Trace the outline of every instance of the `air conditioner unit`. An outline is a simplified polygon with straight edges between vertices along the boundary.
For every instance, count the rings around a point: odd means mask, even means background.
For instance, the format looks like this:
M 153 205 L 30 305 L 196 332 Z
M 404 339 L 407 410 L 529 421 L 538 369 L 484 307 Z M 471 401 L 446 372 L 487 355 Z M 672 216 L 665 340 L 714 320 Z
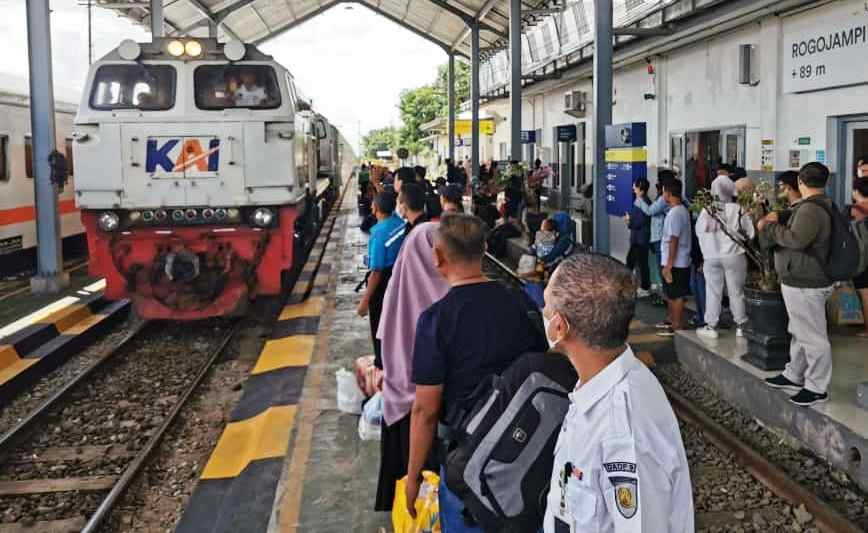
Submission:
M 564 104 L 565 102 L 564 112 L 574 117 L 582 118 L 585 117 L 587 108 L 587 93 L 580 91 L 570 91 L 565 94 Z

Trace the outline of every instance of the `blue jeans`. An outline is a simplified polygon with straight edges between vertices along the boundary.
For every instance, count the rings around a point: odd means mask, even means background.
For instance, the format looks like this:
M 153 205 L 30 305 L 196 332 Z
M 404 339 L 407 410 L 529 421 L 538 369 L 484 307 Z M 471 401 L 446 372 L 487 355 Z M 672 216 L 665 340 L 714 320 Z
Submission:
M 463 502 L 447 488 L 445 481 L 445 469 L 441 465 L 440 474 L 439 494 L 440 520 L 442 533 L 484 533 L 483 529 L 476 527 L 467 526 L 464 522 L 462 515 L 464 508 Z
M 695 298 L 697 307 L 697 311 L 695 319 L 696 326 L 699 327 L 706 325 L 704 320 L 706 303 L 706 291 L 705 278 L 703 272 L 692 266 L 691 269 L 690 288 Z

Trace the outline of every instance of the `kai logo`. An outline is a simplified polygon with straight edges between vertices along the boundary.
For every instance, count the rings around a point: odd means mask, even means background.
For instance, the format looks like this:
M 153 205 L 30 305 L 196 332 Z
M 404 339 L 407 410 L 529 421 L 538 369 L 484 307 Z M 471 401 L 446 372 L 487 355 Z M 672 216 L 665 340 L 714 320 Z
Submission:
M 220 140 L 216 138 L 207 139 L 207 150 L 203 148 L 199 138 L 180 138 L 158 139 L 152 138 L 147 140 L 146 163 L 146 172 L 153 173 L 159 168 L 168 173 L 176 173 L 189 171 L 208 172 L 217 172 L 219 167 L 219 150 Z

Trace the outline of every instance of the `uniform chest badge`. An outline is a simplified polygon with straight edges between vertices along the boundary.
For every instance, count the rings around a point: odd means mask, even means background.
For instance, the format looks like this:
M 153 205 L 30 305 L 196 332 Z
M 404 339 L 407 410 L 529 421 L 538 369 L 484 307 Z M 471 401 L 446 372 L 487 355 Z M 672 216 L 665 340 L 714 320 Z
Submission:
M 622 477 L 611 477 L 610 480 L 613 485 L 616 506 L 623 517 L 628 519 L 633 517 L 636 513 L 638 509 L 638 493 L 637 488 L 638 484 L 638 480 L 634 478 Z

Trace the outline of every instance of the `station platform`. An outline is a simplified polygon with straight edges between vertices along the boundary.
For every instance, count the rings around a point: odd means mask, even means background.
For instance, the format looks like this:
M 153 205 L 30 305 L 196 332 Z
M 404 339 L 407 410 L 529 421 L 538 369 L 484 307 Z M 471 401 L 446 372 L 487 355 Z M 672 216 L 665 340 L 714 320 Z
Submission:
M 318 262 L 318 272 L 310 288 L 296 287 L 244 388 L 244 392 L 206 466 L 176 532 L 294 532 L 336 533 L 357 532 L 373 533 L 392 531 L 390 513 L 373 511 L 380 461 L 380 442 L 360 440 L 357 429 L 358 416 L 343 413 L 337 409 L 335 372 L 342 368 L 351 370 L 357 357 L 372 353 L 368 319 L 357 316 L 356 309 L 360 296 L 354 289 L 365 275 L 363 260 L 367 247 L 367 236 L 360 231 L 354 195 L 347 193 L 334 219 L 331 235 Z M 663 310 L 647 305 L 631 326 L 631 344 L 644 360 L 673 358 L 672 340 L 658 337 L 652 324 L 663 317 Z M 310 260 L 304 271 L 317 270 Z
M 868 410 L 857 405 L 857 386 L 868 381 L 868 340 L 863 339 L 834 330 L 831 337 L 833 352 L 833 370 L 829 401 L 808 408 L 796 406 L 789 401 L 790 392 L 769 388 L 762 380 L 780 373 L 760 370 L 741 359 L 748 351 L 746 339 L 735 337 L 734 331 L 725 332 L 716 340 L 701 338 L 693 331 L 679 331 L 675 338 L 676 356 L 686 371 L 713 387 L 723 398 L 747 411 L 761 423 L 774 430 L 785 439 L 799 447 L 806 447 L 836 466 L 848 472 L 863 489 L 868 490 Z

